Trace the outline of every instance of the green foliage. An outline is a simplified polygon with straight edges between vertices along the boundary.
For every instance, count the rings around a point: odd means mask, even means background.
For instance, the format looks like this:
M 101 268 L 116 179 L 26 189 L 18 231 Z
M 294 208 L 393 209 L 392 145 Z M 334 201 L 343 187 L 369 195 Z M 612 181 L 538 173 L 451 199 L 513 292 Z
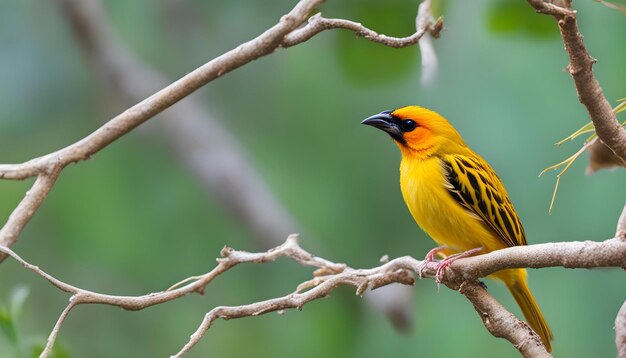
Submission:
M 11 291 L 8 304 L 0 304 L 0 328 L 5 337 L 14 348 L 17 351 L 19 351 L 20 341 L 19 331 L 17 325 L 17 321 L 22 310 L 24 302 L 28 295 L 28 289 L 25 287 L 17 287 Z
M 558 28 L 554 20 L 548 16 L 538 16 L 532 8 L 525 1 L 509 0 L 496 0 L 489 6 L 487 16 L 487 27 L 496 34 L 509 36 L 512 34 L 522 34 L 534 38 L 540 39 L 557 38 L 559 34 Z
M 16 358 L 23 357 L 39 357 L 45 346 L 45 339 L 32 337 L 27 333 L 23 333 L 19 326 L 20 319 L 23 312 L 23 308 L 30 291 L 26 286 L 17 286 L 11 290 L 7 303 L 0 302 L 0 333 L 0 341 L 2 337 L 10 344 L 12 351 L 11 355 Z M 56 344 L 52 351 L 50 358 L 70 358 L 69 354 L 64 348 L 62 344 Z
M 343 31 L 336 31 L 335 49 L 334 53 L 338 60 L 343 72 L 350 81 L 359 85 L 378 86 L 396 82 L 407 75 L 409 71 L 417 69 L 419 64 L 417 47 L 412 47 L 401 49 L 394 49 L 382 46 L 363 39 L 356 38 L 353 32 Z M 394 0 L 382 2 L 365 1 L 350 12 L 364 25 L 386 35 L 399 37 L 408 36 L 415 32 L 414 18 L 416 9 L 415 4 L 407 1 Z
M 67 350 L 62 345 L 57 342 L 53 348 L 50 355 L 47 357 L 52 358 L 70 358 L 71 356 Z M 40 357 L 40 355 L 43 351 L 45 347 L 45 342 L 36 343 L 32 346 L 29 357 L 33 358 Z
M 559 41 L 537 41 L 534 36 L 488 31 L 485 22 L 494 5 L 493 0 L 448 2 L 442 38 L 434 42 L 440 70 L 434 85 L 425 90 L 419 87 L 419 50 L 388 50 L 343 31 L 326 31 L 303 45 L 279 51 L 226 75 L 192 95 L 236 136 L 275 194 L 297 220 L 303 246 L 316 254 L 357 267 L 376 266 L 381 255 L 422 257 L 435 244 L 416 227 L 402 200 L 398 182 L 399 153 L 391 141 L 358 123 L 373 113 L 413 103 L 433 108 L 451 120 L 469 144 L 495 167 L 520 215 L 530 243 L 571 240 L 599 240 L 611 237 L 626 194 L 624 170 L 584 177 L 578 160 L 559 188 L 559 208 L 549 217 L 545 210 L 554 182 L 536 177 L 539 170 L 562 159 L 551 143 L 563 136 L 563 128 L 581 127 L 587 119 L 569 77 L 561 71 L 567 60 Z M 253 252 L 260 248 L 235 214 L 220 206 L 215 193 L 205 189 L 150 125 L 165 119 L 158 116 L 85 162 L 68 166 L 14 248 L 22 257 L 70 284 L 105 293 L 135 295 L 163 290 L 179 280 L 211 270 L 223 245 Z M 431 280 L 420 280 L 415 287 L 415 331 L 401 336 L 347 287 L 298 311 L 216 323 L 189 357 L 363 357 L 367 356 L 516 357 L 519 353 L 507 342 L 490 336 L 469 303 L 459 293 L 437 288 Z M 36 0 L 0 0 L 0 163 L 19 162 L 59 149 L 89 134 L 109 118 L 125 109 L 100 87 L 53 2 Z M 298 283 L 310 278 L 310 270 L 285 260 L 265 265 L 237 267 L 212 283 L 203 296 L 194 295 L 134 313 L 106 306 L 83 305 L 71 312 L 58 338 L 75 357 L 164 357 L 182 347 L 210 307 L 242 304 L 290 293 Z M 269 28 L 294 4 L 288 1 L 190 1 L 106 0 L 105 4 L 120 39 L 172 80 Z M 529 271 L 529 283 L 556 336 L 555 356 L 572 357 L 615 356 L 613 320 L 626 295 L 623 272 L 616 270 L 574 270 L 544 269 Z M 624 93 L 624 77 L 616 75 L 626 62 L 626 50 L 613 35 L 626 33 L 624 15 L 591 1 L 575 2 L 586 41 L 599 61 L 594 70 L 609 98 Z M 23 283 L 33 290 L 16 325 L 20 342 L 43 342 L 67 302 L 67 296 L 9 259 L 0 265 L 0 297 L 9 299 L 11 288 Z M 417 1 L 391 0 L 388 12 L 379 0 L 328 0 L 320 9 L 325 16 L 352 19 L 390 36 L 412 34 Z M 4 221 L 32 183 L 0 180 L 0 221 Z M 512 297 L 499 283 L 488 280 L 489 292 L 519 315 Z M 0 358 L 15 354 L 3 327 L 0 337 Z M 551 21 L 528 7 L 528 20 Z M 39 352 L 30 346 L 22 357 Z

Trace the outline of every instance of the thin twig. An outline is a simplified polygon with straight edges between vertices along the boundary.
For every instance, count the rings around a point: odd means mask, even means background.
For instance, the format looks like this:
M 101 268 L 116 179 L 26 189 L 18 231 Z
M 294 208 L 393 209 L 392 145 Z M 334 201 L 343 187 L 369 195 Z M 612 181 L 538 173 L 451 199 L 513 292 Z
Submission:
M 382 44 L 389 47 L 400 48 L 417 44 L 424 34 L 433 29 L 441 30 L 441 25 L 432 26 L 429 20 L 430 14 L 430 6 L 424 6 L 424 4 L 430 4 L 430 0 L 423 2 L 420 6 L 416 21 L 419 23 L 414 34 L 406 37 L 397 38 L 378 33 L 356 22 L 344 19 L 324 18 L 320 12 L 310 17 L 307 25 L 293 32 L 286 36 L 281 46 L 287 48 L 301 43 L 308 40 L 319 33 L 329 29 L 345 29 L 354 32 L 357 36 L 362 37 L 372 42 Z M 440 24 L 442 20 L 440 18 L 437 23 Z
M 624 208 L 618 220 L 616 231 L 616 238 L 623 239 L 621 240 L 626 240 L 626 203 L 624 207 Z
M 30 189 L 26 193 L 24 197 L 10 215 L 6 222 L 0 230 L 0 245 L 5 246 L 12 246 L 18 238 L 21 232 L 34 215 L 45 199 L 53 186 L 60 173 L 60 169 L 53 168 L 51 172 L 47 173 L 43 173 L 39 175 Z M 0 262 L 2 262 L 6 256 L 0 253 Z
M 283 310 L 296 308 L 300 310 L 305 304 L 314 300 L 326 297 L 335 289 L 340 286 L 349 285 L 357 288 L 357 294 L 362 295 L 367 288 L 374 289 L 392 283 L 414 284 L 414 279 L 404 270 L 400 269 L 396 270 L 381 267 L 369 270 L 355 270 L 350 269 L 338 274 L 330 275 L 319 281 L 309 291 L 301 292 L 297 291 L 285 296 L 242 306 L 224 307 L 226 306 L 216 307 L 206 314 L 197 330 L 191 335 L 190 339 L 174 357 L 179 357 L 186 353 L 199 342 L 217 318 L 231 319 L 254 316 Z M 409 266 L 416 262 L 408 262 Z M 402 261 L 412 261 L 406 258 Z M 366 275 L 366 271 L 371 273 Z
M 46 345 L 40 355 L 40 357 L 46 357 L 51 354 L 58 334 L 70 311 L 79 303 L 80 303 L 76 296 L 72 296 L 70 299 L 68 304 L 59 317 L 48 338 L 46 342 Z

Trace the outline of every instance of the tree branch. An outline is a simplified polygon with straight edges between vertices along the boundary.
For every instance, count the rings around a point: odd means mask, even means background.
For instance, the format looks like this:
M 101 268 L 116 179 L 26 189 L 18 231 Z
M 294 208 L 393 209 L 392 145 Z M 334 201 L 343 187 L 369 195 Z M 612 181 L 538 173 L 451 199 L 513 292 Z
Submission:
M 199 341 L 217 318 L 229 319 L 258 315 L 290 308 L 300 308 L 306 303 L 325 297 L 337 287 L 347 285 L 355 287 L 357 294 L 392 283 L 414 284 L 413 272 L 432 278 L 436 275 L 437 263 L 419 261 L 406 255 L 370 269 L 356 269 L 315 256 L 300 247 L 295 236 L 290 236 L 284 244 L 266 252 L 252 253 L 225 248 L 215 268 L 180 287 L 141 296 L 115 296 L 88 291 L 63 282 L 24 260 L 9 248 L 42 203 L 62 170 L 71 163 L 87 159 L 114 141 L 209 82 L 253 60 L 271 53 L 280 47 L 290 47 L 308 40 L 318 33 L 331 28 L 344 28 L 375 42 L 394 47 L 413 45 L 428 31 L 436 35 L 441 28 L 441 20 L 431 27 L 428 0 L 421 6 L 416 34 L 403 38 L 393 38 L 379 34 L 357 23 L 341 19 L 325 19 L 320 15 L 308 16 L 324 0 L 302 0 L 274 26 L 259 36 L 216 58 L 120 114 L 83 139 L 65 148 L 20 164 L 0 165 L 0 179 L 24 179 L 37 176 L 36 181 L 0 231 L 0 257 L 10 256 L 26 268 L 41 276 L 58 289 L 71 294 L 70 301 L 55 324 L 42 356 L 49 354 L 64 322 L 73 308 L 81 304 L 105 304 L 129 310 L 138 310 L 180 298 L 194 292 L 200 293 L 217 277 L 240 263 L 266 263 L 286 256 L 300 264 L 317 268 L 312 279 L 299 285 L 297 289 L 286 296 L 236 307 L 218 307 L 210 311 L 187 343 L 176 356 L 185 353 Z M 526 357 L 542 357 L 549 356 L 535 332 L 500 305 L 480 284 L 478 279 L 499 270 L 508 268 L 561 266 L 570 268 L 615 267 L 626 268 L 626 242 L 624 234 L 624 213 L 619 225 L 617 237 L 603 242 L 589 242 L 555 243 L 509 248 L 474 257 L 460 259 L 447 268 L 442 282 L 452 289 L 460 291 L 474 306 L 489 331 L 495 336 L 507 339 Z M 570 9 L 570 1 L 564 0 L 565 7 L 534 0 L 528 0 L 536 9 L 557 18 L 571 63 L 567 68 L 574 78 L 581 102 L 586 106 L 595 125 L 599 137 L 622 159 L 626 158 L 626 135 L 620 126 L 617 130 L 610 120 L 618 124 L 614 116 L 607 115 L 605 106 L 609 105 L 592 73 L 593 60 L 586 51 L 575 21 L 575 12 Z M 619 345 L 624 331 L 618 323 L 625 315 L 621 309 L 616 321 L 616 341 Z
M 60 167 L 52 168 L 50 173 L 39 174 L 30 190 L 27 191 L 24 197 L 10 215 L 7 221 L 0 230 L 0 245 L 5 246 L 12 246 L 18 238 L 22 230 L 34 215 L 45 199 L 52 188 L 61 171 Z M 0 263 L 6 255 L 0 254 Z
M 266 183 L 248 158 L 244 149 L 228 130 L 195 98 L 191 97 L 162 113 L 164 120 L 156 122 L 156 126 L 185 166 L 199 180 L 206 192 L 219 201 L 222 207 L 227 208 L 248 231 L 260 248 L 267 249 L 280 244 L 285 234 L 296 231 L 297 224 L 288 211 L 274 196 Z M 62 11 L 88 61 L 104 88 L 121 103 L 140 100 L 160 88 L 166 87 L 169 82 L 162 73 L 135 55 L 118 37 L 108 19 L 100 0 L 57 0 Z
M 557 21 L 570 63 L 565 69 L 573 76 L 579 100 L 586 108 L 590 117 L 594 124 L 597 136 L 626 164 L 626 130 L 620 124 L 609 102 L 605 97 L 601 88 L 594 76 L 592 67 L 596 60 L 590 56 L 584 44 L 583 37 L 579 31 L 576 19 L 576 12 L 571 7 L 571 0 L 557 1 L 561 6 L 542 0 L 527 0 L 538 12 L 553 16 Z
M 298 44 L 308 40 L 319 33 L 325 30 L 338 28 L 352 31 L 358 36 L 373 42 L 385 45 L 389 47 L 398 48 L 406 47 L 416 44 L 427 31 L 434 31 L 438 34 L 442 27 L 443 23 L 443 19 L 439 18 L 435 24 L 431 26 L 429 21 L 430 13 L 430 1 L 425 1 L 420 5 L 420 9 L 416 21 L 418 25 L 415 33 L 409 36 L 400 38 L 386 36 L 363 26 L 362 24 L 348 20 L 343 19 L 323 18 L 320 12 L 312 16 L 306 26 L 297 30 L 286 36 L 281 46 L 287 48 Z M 428 8 L 424 6 L 428 4 Z
M 393 283 L 414 284 L 413 273 L 421 273 L 424 277 L 435 278 L 438 263 L 421 261 L 408 256 L 397 258 L 374 268 L 357 269 L 316 256 L 301 248 L 298 243 L 297 235 L 290 235 L 284 244 L 264 252 L 253 253 L 224 248 L 216 267 L 205 274 L 182 281 L 185 286 L 176 285 L 168 290 L 140 296 L 114 296 L 81 289 L 57 279 L 23 259 L 8 247 L 0 246 L 0 252 L 13 258 L 26 268 L 41 276 L 58 289 L 71 294 L 70 302 L 59 318 L 48 340 L 46 351 L 50 351 L 62 325 L 71 309 L 80 304 L 105 304 L 129 310 L 139 310 L 180 298 L 194 292 L 202 293 L 213 280 L 233 267 L 243 263 L 268 263 L 282 257 L 287 257 L 302 265 L 316 268 L 312 279 L 298 285 L 295 291 L 285 296 L 241 306 L 215 308 L 206 315 L 195 333 L 176 356 L 180 356 L 196 345 L 217 318 L 230 319 L 252 316 L 294 308 L 300 308 L 307 303 L 327 296 L 338 287 L 348 285 L 356 288 L 356 294 L 361 295 L 369 289 L 374 289 Z M 626 240 L 614 238 L 601 242 L 577 242 L 555 243 L 507 248 L 479 256 L 460 259 L 447 268 L 442 283 L 464 295 L 473 305 L 487 328 L 494 336 L 507 339 L 526 357 L 544 357 L 549 356 L 535 332 L 505 309 L 480 285 L 479 279 L 502 269 L 526 267 L 531 268 L 560 266 L 569 268 L 626 267 Z M 611 252 L 617 252 L 609 264 L 603 260 Z M 552 254 L 538 254 L 545 251 Z
M 626 358 L 626 300 L 618 312 L 616 317 L 615 324 L 616 337 L 615 341 L 617 349 L 617 358 Z
M 464 273 L 466 279 L 484 277 L 506 268 L 541 268 L 558 266 L 568 268 L 618 267 L 626 270 L 626 241 L 618 237 L 601 242 L 590 241 L 578 242 L 568 242 L 539 244 L 524 246 L 516 246 L 479 255 L 456 261 L 450 267 Z
M 20 180 L 35 176 L 39 177 L 30 192 L 37 195 L 27 195 L 11 215 L 10 220 L 3 226 L 0 244 L 9 247 L 16 241 L 24 226 L 34 214 L 41 204 L 61 171 L 69 164 L 87 159 L 119 138 L 213 80 L 256 59 L 274 52 L 277 48 L 292 46 L 305 41 L 325 29 L 345 27 L 358 33 L 375 34 L 372 30 L 346 20 L 325 22 L 321 16 L 301 29 L 298 29 L 324 0 L 300 0 L 290 12 L 282 17 L 278 23 L 257 37 L 221 55 L 198 68 L 115 117 L 83 139 L 64 148 L 20 164 L 0 164 L 0 179 L 9 179 Z M 410 40 L 393 38 L 382 35 L 373 36 L 371 40 L 397 47 L 413 45 L 430 27 L 430 23 L 425 20 L 423 29 L 418 29 Z M 289 37 L 293 32 L 306 35 Z M 441 28 L 441 22 L 433 30 L 438 32 Z M 323 26 L 315 25 L 316 21 L 321 21 Z M 421 14 L 426 20 L 430 14 Z M 0 262 L 6 257 L 3 253 L 0 257 Z
M 164 120 L 154 122 L 154 126 L 167 141 L 189 171 L 195 175 L 212 199 L 216 198 L 244 227 L 262 250 L 281 245 L 284 234 L 297 231 L 297 225 L 293 217 L 274 195 L 249 159 L 245 150 L 228 129 L 206 109 L 205 105 L 191 96 L 161 114 Z M 168 84 L 164 74 L 134 54 L 116 34 L 99 0 L 57 0 L 62 13 L 66 18 L 85 56 L 107 93 L 115 97 L 121 103 L 139 100 Z M 386 287 L 369 296 L 367 301 L 375 310 L 383 312 L 398 329 L 405 330 L 411 326 L 413 290 L 408 286 L 397 285 Z M 428 25 L 428 11 L 421 11 L 416 29 L 421 29 Z M 426 74 L 426 68 L 423 64 L 422 71 Z M 420 50 L 425 57 L 420 41 Z
M 547 351 L 540 338 L 526 322 L 520 320 L 505 308 L 492 296 L 487 291 L 476 279 L 470 281 L 466 281 L 459 285 L 458 291 L 466 297 L 473 305 L 475 309 L 488 331 L 495 337 L 507 339 L 524 357 L 546 358 L 551 356 Z
M 146 121 L 192 93 L 204 85 L 217 78 L 256 59 L 271 53 L 280 46 L 285 36 L 298 27 L 308 18 L 308 14 L 324 2 L 322 0 L 301 0 L 288 14 L 282 17 L 278 23 L 257 37 L 229 51 L 205 64 L 168 86 L 123 112 L 83 139 L 65 148 L 21 164 L 11 165 L 0 165 L 0 178 L 13 179 L 23 179 L 37 175 L 47 171 L 54 164 L 64 167 L 71 163 L 87 159 L 114 141 Z

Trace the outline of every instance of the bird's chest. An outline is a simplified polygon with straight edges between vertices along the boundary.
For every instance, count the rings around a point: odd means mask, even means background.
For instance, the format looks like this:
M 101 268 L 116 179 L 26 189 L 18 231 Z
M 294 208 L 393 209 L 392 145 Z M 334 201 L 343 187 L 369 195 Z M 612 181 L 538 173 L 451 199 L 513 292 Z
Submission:
M 435 157 L 419 161 L 402 161 L 400 169 L 400 178 L 402 195 L 412 215 L 419 226 L 434 240 L 441 245 L 446 245 L 459 250 L 467 250 L 481 245 L 473 242 L 477 236 L 485 234 L 484 224 L 455 201 L 446 188 L 447 182 L 446 173 L 440 160 Z
M 426 226 L 432 221 L 439 221 L 442 213 L 446 211 L 445 204 L 446 199 L 450 196 L 445 187 L 447 180 L 442 165 L 438 159 L 428 159 L 419 161 L 409 161 L 403 160 L 400 169 L 400 180 L 402 195 L 411 213 L 420 226 L 426 230 Z

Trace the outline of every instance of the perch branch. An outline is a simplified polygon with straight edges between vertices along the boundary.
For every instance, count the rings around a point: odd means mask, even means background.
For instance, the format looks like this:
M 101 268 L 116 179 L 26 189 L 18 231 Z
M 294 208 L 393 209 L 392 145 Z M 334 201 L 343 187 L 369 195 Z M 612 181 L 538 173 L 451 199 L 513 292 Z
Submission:
M 600 243 L 588 241 L 584 242 L 556 243 L 508 248 L 480 256 L 461 259 L 453 263 L 446 271 L 443 282 L 446 286 L 461 293 L 472 303 L 489 332 L 496 337 L 506 339 L 514 345 L 524 357 L 550 357 L 537 334 L 525 323 L 510 313 L 482 287 L 478 279 L 496 271 L 507 268 L 532 267 L 551 267 L 556 266 L 588 268 L 612 266 L 626 268 L 626 242 L 614 238 Z M 354 286 L 359 296 L 369 288 L 373 289 L 393 282 L 408 283 L 396 280 L 405 278 L 407 272 L 420 273 L 425 277 L 434 278 L 436 274 L 436 263 L 420 261 L 410 257 L 400 257 L 375 268 L 369 269 L 353 269 L 345 266 L 344 271 L 333 274 L 318 271 L 315 278 L 299 285 L 297 291 L 285 296 L 242 306 L 218 307 L 207 313 L 196 331 L 191 335 L 190 339 L 174 357 L 179 357 L 195 346 L 218 318 L 227 319 L 255 316 L 271 312 L 280 312 L 285 309 L 294 308 L 300 309 L 304 304 L 317 299 L 326 297 L 337 287 L 347 285 Z M 612 264 L 604 264 L 603 259 L 607 252 L 618 251 Z M 553 255 L 543 255 L 538 259 L 534 256 L 537 251 L 556 253 Z M 589 257 L 581 260 L 578 256 L 582 254 Z M 539 251 L 533 246 L 542 246 Z M 477 265 L 478 269 L 472 269 L 472 265 Z M 484 261 L 476 259 L 484 257 Z M 510 264 L 505 263 L 510 258 Z M 302 293 L 306 288 L 312 288 Z M 570 243 L 573 247 L 567 248 Z
M 8 247 L 0 246 L 0 252 L 13 258 L 26 268 L 41 276 L 58 289 L 71 294 L 70 302 L 61 315 L 50 335 L 46 350 L 50 351 L 62 325 L 71 309 L 80 304 L 105 304 L 129 310 L 139 310 L 180 298 L 194 292 L 202 293 L 207 285 L 220 275 L 237 265 L 244 263 L 264 263 L 273 261 L 281 257 L 287 257 L 302 265 L 316 268 L 313 279 L 300 284 L 294 292 L 282 297 L 237 307 L 218 307 L 208 313 L 197 330 L 177 356 L 191 349 L 201 338 L 217 318 L 230 319 L 258 315 L 290 308 L 300 308 L 306 303 L 326 297 L 337 287 L 346 285 L 355 287 L 357 294 L 361 295 L 369 289 L 374 289 L 393 283 L 414 284 L 413 273 L 421 272 L 424 277 L 435 278 L 438 263 L 421 261 L 407 256 L 394 259 L 371 269 L 356 269 L 315 256 L 300 247 L 296 235 L 290 235 L 284 244 L 265 252 L 253 253 L 224 248 L 216 267 L 207 273 L 193 278 L 192 282 L 168 290 L 140 296 L 117 296 L 98 293 L 76 287 L 57 279 L 24 260 Z M 460 259 L 447 268 L 442 282 L 451 289 L 460 291 L 474 306 L 489 331 L 495 336 L 507 339 L 526 357 L 543 357 L 547 354 L 537 335 L 522 322 L 505 309 L 481 287 L 478 279 L 501 269 L 525 267 L 548 267 L 561 266 L 570 268 L 615 267 L 626 268 L 626 240 L 615 238 L 600 242 L 582 242 L 554 243 L 507 248 L 475 257 Z M 616 252 L 608 265 L 604 260 L 609 252 Z M 539 252 L 550 252 L 549 256 Z
M 593 123 L 598 137 L 626 164 L 626 130 L 620 124 L 593 73 L 593 65 L 596 61 L 589 53 L 584 44 L 583 37 L 579 31 L 576 19 L 576 12 L 571 7 L 571 0 L 559 1 L 564 7 L 542 0 L 527 0 L 538 12 L 553 16 L 557 21 L 563 41 L 570 62 L 566 69 L 573 77 L 579 100 L 586 108 Z
M 216 318 L 227 319 L 258 315 L 290 308 L 299 308 L 311 301 L 325 297 L 337 287 L 344 285 L 356 287 L 357 294 L 395 282 L 409 285 L 414 282 L 412 272 L 421 272 L 427 277 L 435 277 L 436 263 L 427 263 L 408 257 L 401 257 L 371 269 L 355 269 L 314 256 L 301 248 L 294 236 L 290 236 L 284 244 L 266 252 L 252 253 L 225 248 L 216 268 L 181 287 L 141 296 L 115 296 L 93 292 L 76 287 L 57 279 L 24 260 L 9 248 L 45 198 L 62 169 L 71 163 L 87 159 L 120 137 L 209 82 L 255 59 L 271 53 L 278 48 L 296 45 L 329 28 L 345 28 L 369 39 L 390 46 L 406 46 L 416 43 L 420 34 L 439 31 L 441 23 L 432 27 L 428 21 L 411 37 L 396 39 L 381 35 L 350 21 L 337 19 L 325 19 L 320 15 L 312 17 L 309 23 L 300 27 L 322 0 L 302 0 L 274 26 L 258 37 L 211 61 L 117 116 L 83 139 L 63 149 L 20 164 L 0 165 L 0 178 L 15 179 L 37 178 L 32 188 L 16 208 L 1 231 L 0 253 L 11 257 L 61 290 L 71 294 L 70 301 L 58 319 L 49 337 L 43 356 L 50 352 L 61 328 L 73 308 L 81 304 L 106 304 L 129 310 L 139 310 L 179 298 L 194 292 L 201 292 L 217 277 L 240 263 L 265 263 L 281 257 L 288 257 L 300 264 L 317 268 L 313 279 L 299 285 L 297 289 L 287 296 L 237 307 L 218 307 L 207 314 L 198 329 L 179 353 L 185 353 L 198 342 Z M 447 268 L 443 283 L 465 295 L 473 304 L 489 331 L 495 336 L 507 339 L 525 356 L 531 357 L 548 355 L 536 334 L 502 307 L 477 281 L 481 277 L 505 268 L 562 266 L 587 268 L 605 266 L 626 267 L 626 239 L 615 238 L 600 243 L 590 242 L 558 243 L 509 248 L 476 257 L 461 259 Z M 609 124 L 604 123 L 602 99 L 606 103 L 590 69 L 593 61 L 586 51 L 576 25 L 574 11 L 539 1 L 529 1 L 534 6 L 542 5 L 539 10 L 557 17 L 571 62 L 568 68 L 574 77 L 581 100 L 587 107 L 600 137 L 619 155 L 625 159 L 626 143 L 619 135 L 615 139 Z M 586 57 L 574 58 L 582 48 Z M 590 87 L 580 89 L 579 85 Z

